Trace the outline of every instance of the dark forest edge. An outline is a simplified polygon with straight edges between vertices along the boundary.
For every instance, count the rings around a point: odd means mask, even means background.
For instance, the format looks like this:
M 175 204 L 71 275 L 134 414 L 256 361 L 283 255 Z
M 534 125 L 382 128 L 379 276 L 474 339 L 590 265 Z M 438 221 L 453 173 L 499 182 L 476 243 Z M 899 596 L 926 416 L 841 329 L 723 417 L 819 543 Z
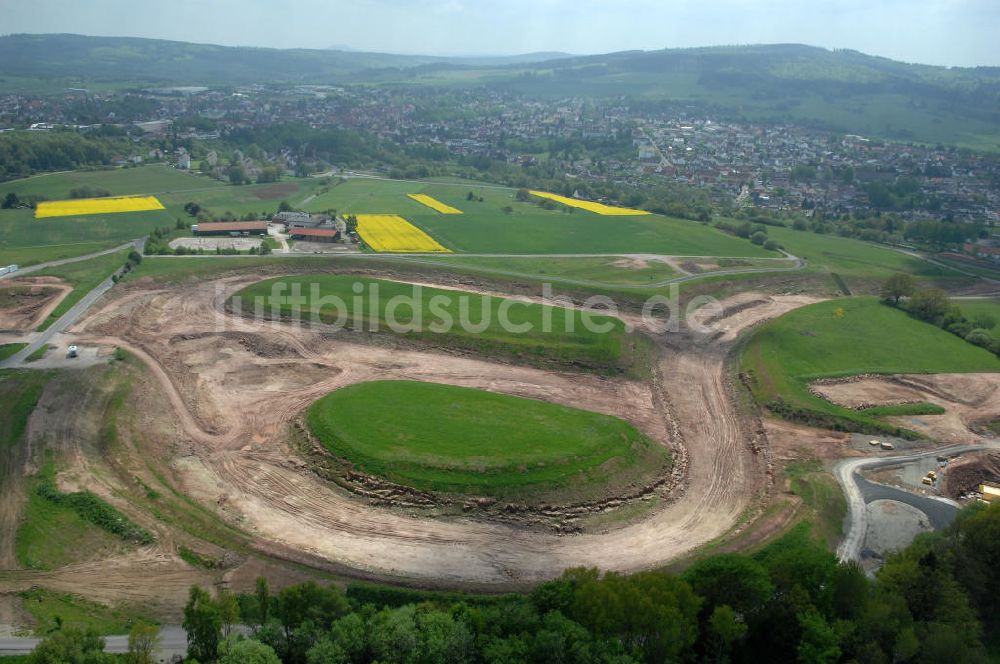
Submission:
M 680 575 L 656 571 L 625 575 L 576 568 L 524 595 L 482 596 L 402 590 L 364 584 L 348 584 L 346 591 L 312 582 L 290 586 L 273 595 L 261 577 L 253 594 L 221 593 L 216 599 L 200 587 L 192 587 L 182 623 L 188 635 L 188 662 L 318 664 L 357 662 L 734 662 L 883 663 L 982 662 L 998 652 L 1000 629 L 1000 505 L 965 508 L 947 531 L 920 535 L 908 548 L 890 557 L 872 582 L 856 563 L 842 563 L 811 536 L 809 524 L 802 524 L 754 555 L 728 554 L 703 557 Z M 26 661 L 34 663 L 122 661 L 116 656 L 101 654 L 102 638 L 68 626 L 52 632 Z M 153 662 L 157 629 L 137 622 L 130 639 L 131 652 L 124 661 Z

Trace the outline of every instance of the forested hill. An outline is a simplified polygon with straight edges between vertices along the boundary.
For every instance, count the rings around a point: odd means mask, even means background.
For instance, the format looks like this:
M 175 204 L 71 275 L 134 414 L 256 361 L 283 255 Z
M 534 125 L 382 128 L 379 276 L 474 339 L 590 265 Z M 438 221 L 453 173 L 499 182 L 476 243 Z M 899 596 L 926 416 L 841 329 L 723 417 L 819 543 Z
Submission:
M 92 37 L 69 34 L 15 34 L 0 38 L 0 75 L 30 78 L 64 78 L 113 83 L 234 84 L 281 82 L 334 83 L 364 78 L 363 72 L 386 69 L 399 70 L 435 63 L 459 66 L 494 66 L 556 59 L 565 55 L 553 52 L 505 56 L 439 57 L 325 49 L 231 47 L 152 39 L 121 37 Z
M 847 50 L 831 50 L 793 44 L 627 52 L 565 59 L 544 63 L 510 78 L 506 85 L 522 92 L 555 95 L 623 96 L 653 105 L 670 102 L 684 110 L 718 113 L 721 117 L 792 121 L 828 129 L 900 140 L 1000 146 L 1000 67 L 952 68 L 909 64 Z M 423 69 L 443 67 L 431 64 Z
M 346 51 L 231 47 L 152 39 L 117 37 L 91 37 L 67 34 L 26 35 L 18 34 L 0 38 L 0 75 L 30 78 L 74 78 L 97 82 L 204 84 L 237 84 L 280 81 L 334 82 L 341 77 L 373 67 L 413 66 L 436 61 L 441 59 Z
M 789 120 L 821 128 L 899 140 L 950 143 L 995 149 L 1000 145 L 1000 67 L 953 68 L 908 64 L 846 50 L 830 50 L 793 44 L 634 51 L 588 56 L 539 53 L 532 56 L 450 58 L 327 50 L 227 47 L 148 39 L 89 37 L 74 35 L 13 35 L 0 38 L 0 90 L 24 89 L 40 80 L 65 87 L 150 84 L 215 85 L 258 83 L 366 83 L 457 86 L 485 84 L 543 96 L 627 97 L 632 104 L 673 105 L 683 110 L 735 119 Z

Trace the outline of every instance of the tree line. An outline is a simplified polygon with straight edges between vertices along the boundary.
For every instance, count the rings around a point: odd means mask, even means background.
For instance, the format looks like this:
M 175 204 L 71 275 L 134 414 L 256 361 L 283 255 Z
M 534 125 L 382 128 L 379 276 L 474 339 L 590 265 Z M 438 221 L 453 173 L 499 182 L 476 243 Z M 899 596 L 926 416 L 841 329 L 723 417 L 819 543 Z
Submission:
M 975 345 L 980 346 L 1000 356 L 1000 343 L 991 332 L 997 325 L 997 320 L 986 313 L 980 313 L 970 318 L 964 315 L 960 306 L 953 303 L 944 290 L 937 288 L 918 288 L 915 280 L 910 274 L 898 273 L 888 278 L 882 285 L 881 293 L 883 301 L 892 306 L 900 308 L 916 318 L 935 325 Z
M 0 180 L 14 179 L 41 172 L 75 169 L 85 167 L 110 165 L 115 154 L 119 152 L 120 139 L 92 138 L 70 131 L 55 131 L 35 132 L 14 131 L 0 133 Z M 132 149 L 125 144 L 126 153 Z
M 189 637 L 187 662 L 234 664 L 461 663 L 565 662 L 631 664 L 669 662 L 743 663 L 774 662 L 887 664 L 896 662 L 960 664 L 983 661 L 1000 646 L 1000 505 L 966 507 L 946 532 L 921 534 L 909 547 L 891 556 L 872 581 L 856 563 L 842 563 L 811 536 L 808 524 L 802 524 L 755 555 L 727 554 L 703 557 L 679 575 L 656 570 L 629 575 L 575 568 L 527 593 L 490 597 L 432 593 L 354 584 L 344 590 L 307 581 L 272 593 L 265 578 L 259 578 L 254 592 L 238 595 L 224 591 L 215 598 L 204 588 L 192 587 L 182 623 Z M 116 661 L 100 653 L 101 639 L 68 627 L 46 638 L 28 661 L 35 663 Z M 135 648 L 149 650 L 149 626 L 139 624 Z M 140 653 L 127 661 L 147 662 Z

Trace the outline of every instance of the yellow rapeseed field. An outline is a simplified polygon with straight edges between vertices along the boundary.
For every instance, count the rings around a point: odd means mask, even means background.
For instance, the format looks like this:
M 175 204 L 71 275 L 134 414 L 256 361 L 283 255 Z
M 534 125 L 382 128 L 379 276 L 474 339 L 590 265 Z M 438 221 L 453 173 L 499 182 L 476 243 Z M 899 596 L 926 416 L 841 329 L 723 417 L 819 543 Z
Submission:
M 45 202 L 38 203 L 35 214 L 36 218 L 71 216 L 112 213 L 159 210 L 165 209 L 162 203 L 154 196 L 129 196 L 127 197 L 111 197 L 76 199 Z
M 408 197 L 443 214 L 463 214 L 463 211 L 445 204 L 430 196 L 425 194 L 407 194 Z
M 391 214 L 357 214 L 358 232 L 364 241 L 374 250 L 380 252 L 443 252 L 450 253 L 449 249 L 445 248 L 424 232 L 400 216 Z
M 646 211 L 627 208 L 610 206 L 595 202 L 580 200 L 551 193 L 531 190 L 529 193 L 535 196 L 552 200 L 568 206 L 579 208 L 602 215 L 611 216 L 622 216 L 646 215 L 651 214 Z

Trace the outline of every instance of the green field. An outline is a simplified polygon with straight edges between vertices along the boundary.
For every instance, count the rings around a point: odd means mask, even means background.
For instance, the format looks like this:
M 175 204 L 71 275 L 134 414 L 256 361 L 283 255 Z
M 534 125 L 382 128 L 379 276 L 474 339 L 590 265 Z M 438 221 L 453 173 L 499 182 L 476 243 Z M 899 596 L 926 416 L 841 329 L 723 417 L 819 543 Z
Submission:
M 45 321 L 38 326 L 38 331 L 45 330 L 89 292 L 110 276 L 119 268 L 123 266 L 128 256 L 129 250 L 124 250 L 114 253 L 64 265 L 54 267 L 34 273 L 33 276 L 53 276 L 61 279 L 73 286 L 74 290 L 64 297 Z
M 150 624 L 156 624 L 155 620 L 148 618 L 143 610 L 137 607 L 125 604 L 111 607 L 80 596 L 50 591 L 40 587 L 21 593 L 22 604 L 35 620 L 37 626 L 34 633 L 43 637 L 59 626 L 93 629 L 98 634 L 126 634 L 133 624 L 141 620 Z
M 934 256 L 935 260 L 961 271 L 988 279 L 996 280 L 1000 280 L 1000 265 L 994 264 L 990 264 L 980 261 L 975 262 L 955 259 L 947 255 L 938 254 Z
M 54 569 L 89 558 L 122 553 L 126 548 L 122 540 L 89 522 L 70 507 L 54 503 L 38 494 L 35 489 L 37 481 L 28 482 L 27 497 L 21 516 L 21 524 L 16 533 L 15 551 L 19 566 L 30 569 Z
M 741 370 L 749 374 L 752 392 L 758 401 L 781 413 L 840 429 L 884 431 L 892 427 L 874 415 L 837 406 L 810 393 L 807 388 L 810 382 L 822 378 L 878 373 L 1000 372 L 1000 358 L 928 323 L 914 319 L 902 311 L 883 304 L 874 298 L 850 298 L 826 301 L 793 311 L 763 326 L 750 339 L 742 353 Z
M 430 344 L 464 348 L 488 354 L 501 354 L 532 362 L 553 362 L 605 372 L 619 372 L 632 370 L 641 342 L 636 335 L 626 333 L 623 323 L 617 318 L 469 293 L 426 287 L 415 288 L 409 284 L 344 275 L 314 275 L 274 278 L 253 284 L 236 294 L 246 315 L 254 313 L 257 301 L 261 303 L 263 313 L 272 316 L 277 313 L 271 293 L 284 297 L 298 288 L 302 298 L 302 321 L 308 321 L 317 315 L 320 322 L 331 324 L 339 322 L 354 329 L 370 329 L 373 321 L 377 321 L 378 331 L 388 331 L 387 316 L 392 311 L 397 322 L 414 329 L 400 332 L 405 337 Z M 416 306 L 404 305 L 391 309 L 393 298 L 413 298 Z M 280 316 L 290 316 L 293 310 L 289 303 L 281 301 Z M 351 289 L 356 283 L 363 287 L 363 298 Z M 507 330 L 501 322 L 501 309 L 511 325 Z M 448 328 L 448 319 L 455 323 Z
M 810 270 L 840 274 L 849 285 L 861 285 L 885 278 L 896 272 L 905 272 L 913 275 L 919 279 L 968 281 L 969 278 L 957 272 L 886 247 L 873 244 L 854 239 L 777 227 L 768 227 L 768 235 L 782 244 L 787 251 L 808 261 Z
M 173 226 L 177 219 L 193 221 L 181 208 L 190 200 L 218 215 L 228 212 L 260 216 L 274 212 L 282 199 L 312 212 L 334 209 L 341 213 L 395 213 L 403 216 L 458 253 L 539 254 L 543 253 L 598 254 L 655 253 L 684 256 L 774 257 L 778 255 L 699 223 L 654 215 L 634 217 L 607 217 L 584 211 L 544 210 L 531 202 L 516 202 L 513 189 L 460 180 L 415 182 L 361 178 L 342 181 L 331 179 L 290 179 L 277 183 L 236 187 L 164 166 L 155 165 L 136 168 L 51 174 L 0 184 L 0 197 L 10 190 L 22 195 L 41 194 L 53 199 L 66 197 L 73 187 L 84 185 L 105 188 L 114 195 L 155 194 L 167 210 L 35 220 L 29 209 L 0 211 L 0 264 L 17 263 L 23 265 L 90 253 L 133 239 L 161 226 Z M 905 271 L 929 279 L 969 279 L 951 270 L 886 248 L 846 238 L 771 226 L 769 236 L 783 244 L 788 251 L 809 261 L 811 270 L 838 273 L 848 281 L 880 279 L 894 271 Z M 529 264 L 531 259 L 504 258 L 505 268 L 513 272 L 635 286 L 670 278 L 669 266 L 661 263 L 644 270 L 614 268 L 595 259 L 553 259 L 542 266 Z M 461 215 L 442 215 L 406 197 L 407 193 L 424 193 L 465 212 Z M 470 190 L 484 201 L 466 199 Z
M 333 454 L 347 460 L 364 472 L 423 490 L 511 498 L 537 496 L 554 491 L 570 490 L 579 498 L 590 498 L 664 471 L 670 459 L 667 450 L 639 433 L 634 427 L 618 418 L 534 400 L 445 385 L 404 381 L 377 381 L 342 388 L 318 400 L 308 409 L 308 422 L 313 432 Z
M 152 165 L 134 168 L 121 168 L 101 170 L 86 170 L 40 175 L 0 184 L 0 198 L 11 191 L 21 196 L 42 195 L 54 200 L 69 198 L 70 190 L 83 186 L 108 189 L 113 196 L 156 193 L 203 188 L 207 186 L 224 187 L 222 183 L 162 165 Z
M 515 276 L 522 276 L 541 281 L 548 280 L 576 282 L 594 282 L 613 285 L 638 286 L 664 281 L 680 275 L 669 264 L 657 261 L 632 261 L 614 256 L 565 258 L 547 257 L 543 260 L 536 258 L 492 258 L 455 256 L 457 257 L 426 258 L 426 261 L 446 266 L 468 268 L 481 273 Z
M 342 213 L 394 213 L 403 216 L 453 251 L 468 253 L 588 253 L 605 254 L 628 253 L 658 253 L 675 255 L 763 257 L 776 254 L 698 223 L 654 215 L 631 217 L 608 217 L 580 210 L 571 213 L 558 210 L 545 210 L 530 202 L 517 202 L 514 189 L 484 186 L 477 183 L 411 182 L 368 179 L 352 179 L 332 187 L 329 192 L 316 197 L 305 206 L 307 210 L 317 211 L 332 208 Z M 442 215 L 408 198 L 406 193 L 424 193 L 463 211 L 463 215 Z M 471 190 L 482 202 L 465 200 Z M 507 205 L 513 209 L 509 215 L 502 210 Z
M 39 195 L 55 200 L 67 198 L 74 187 L 87 186 L 105 189 L 113 195 L 155 194 L 167 208 L 159 211 L 89 215 L 74 217 L 35 219 L 32 209 L 0 210 L 0 265 L 15 263 L 23 266 L 96 252 L 145 235 L 157 227 L 173 226 L 178 218 L 190 222 L 194 220 L 183 211 L 183 204 L 193 200 L 219 216 L 229 211 L 239 216 L 252 213 L 258 216 L 276 211 L 280 199 L 286 198 L 297 205 L 322 184 L 317 180 L 301 180 L 270 184 L 235 187 L 216 180 L 161 165 L 143 167 L 47 174 L 0 184 L 0 198 L 12 191 L 20 196 Z
M 0 449 L 18 444 L 27 427 L 27 422 L 39 399 L 45 385 L 52 376 L 50 372 L 30 371 L 15 371 L 5 370 L 0 372 Z M 11 456 L 5 452 L 1 455 L 5 461 Z M 0 470 L 4 467 L 0 462 Z
M 0 264 L 17 264 L 23 266 L 89 254 L 120 245 L 147 234 L 155 228 L 174 225 L 176 218 L 167 211 L 140 212 L 76 217 L 34 219 L 32 210 L 22 209 L 18 210 L 0 210 Z
M 179 208 L 171 209 L 170 200 L 163 200 L 168 209 L 158 211 L 41 219 L 35 219 L 32 209 L 0 210 L 0 264 L 16 263 L 23 266 L 87 254 L 118 245 L 146 234 L 156 227 L 174 224 Z M 68 172 L 42 175 L 0 184 L 0 198 L 12 191 L 20 196 L 39 195 L 55 200 L 67 198 L 74 187 L 87 186 L 106 189 L 113 195 L 149 194 L 224 186 L 217 182 L 164 166 L 147 166 L 138 168 Z
M 989 330 L 994 338 L 1000 340 L 1000 300 L 994 299 L 984 298 L 982 299 L 973 299 L 954 301 L 953 303 L 958 305 L 963 315 L 970 320 L 976 320 L 977 316 L 987 316 L 995 320 L 997 324 Z

